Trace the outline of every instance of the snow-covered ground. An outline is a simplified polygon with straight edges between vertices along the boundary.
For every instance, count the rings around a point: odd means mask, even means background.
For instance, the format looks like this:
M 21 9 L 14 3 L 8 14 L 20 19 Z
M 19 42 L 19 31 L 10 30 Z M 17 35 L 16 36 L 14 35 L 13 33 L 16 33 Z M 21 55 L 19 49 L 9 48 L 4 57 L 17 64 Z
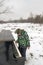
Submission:
M 11 30 L 12 33 L 16 41 L 17 37 L 16 33 L 15 35 L 14 33 L 17 28 L 20 28 L 26 30 L 29 36 L 31 46 L 29 50 L 27 49 L 26 53 L 26 57 L 28 61 L 24 63 L 26 64 L 24 65 L 43 65 L 43 24 L 39 24 L 27 23 L 6 23 L 8 24 L 3 23 L 5 24 L 0 24 L 0 33 L 1 31 L 1 30 L 5 29 L 6 30 Z M 33 54 L 32 58 L 30 54 L 31 53 Z

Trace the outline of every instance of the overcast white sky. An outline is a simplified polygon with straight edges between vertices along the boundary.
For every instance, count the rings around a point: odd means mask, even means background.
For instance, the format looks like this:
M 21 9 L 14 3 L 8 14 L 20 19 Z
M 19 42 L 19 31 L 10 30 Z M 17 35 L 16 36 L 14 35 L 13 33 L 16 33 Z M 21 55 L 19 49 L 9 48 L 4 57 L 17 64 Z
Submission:
M 28 17 L 32 11 L 33 14 L 42 14 L 43 12 L 43 0 L 5 0 L 3 3 L 3 7 L 0 7 L 0 10 L 1 12 L 5 10 L 7 6 L 7 9 L 9 13 L 7 14 L 8 13 L 0 15 L 0 19 L 8 20 L 11 19 L 17 19 L 21 17 L 25 18 L 29 18 Z M 2 0 L 0 0 L 0 1 L 1 1 Z

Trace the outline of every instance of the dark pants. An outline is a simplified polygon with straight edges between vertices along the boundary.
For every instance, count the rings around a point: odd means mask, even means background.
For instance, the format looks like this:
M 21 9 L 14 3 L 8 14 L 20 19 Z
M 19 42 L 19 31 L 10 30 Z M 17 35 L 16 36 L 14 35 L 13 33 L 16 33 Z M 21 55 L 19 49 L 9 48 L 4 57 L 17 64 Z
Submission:
M 5 42 L 6 52 L 5 51 L 7 62 L 9 59 L 9 48 L 11 44 L 12 50 L 13 52 L 13 41 L 7 41 Z M 16 57 L 13 53 L 13 57 L 16 58 Z
M 21 45 L 19 45 L 19 49 L 22 56 L 23 58 L 24 56 L 26 60 L 26 47 Z

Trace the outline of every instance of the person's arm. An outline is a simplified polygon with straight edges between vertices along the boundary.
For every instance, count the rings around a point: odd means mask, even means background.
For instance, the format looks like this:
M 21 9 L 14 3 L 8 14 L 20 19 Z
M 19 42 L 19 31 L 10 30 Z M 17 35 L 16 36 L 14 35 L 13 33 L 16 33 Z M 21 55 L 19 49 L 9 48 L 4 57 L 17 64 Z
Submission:
M 26 31 L 24 36 L 26 40 L 26 45 L 28 48 L 29 50 L 30 46 L 30 42 L 29 37 Z

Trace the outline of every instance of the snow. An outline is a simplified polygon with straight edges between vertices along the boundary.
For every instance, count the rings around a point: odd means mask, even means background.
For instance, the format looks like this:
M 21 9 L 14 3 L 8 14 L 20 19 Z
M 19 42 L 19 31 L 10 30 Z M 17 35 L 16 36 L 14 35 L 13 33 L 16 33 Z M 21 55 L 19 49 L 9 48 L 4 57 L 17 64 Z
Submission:
M 3 29 L 7 30 L 11 30 L 12 33 L 16 41 L 17 39 L 17 34 L 14 33 L 17 28 L 20 28 L 25 30 L 25 32 L 26 30 L 29 36 L 30 42 L 30 44 L 31 45 L 30 49 L 27 48 L 26 54 L 27 62 L 25 62 L 25 65 L 43 65 L 43 24 L 39 24 L 27 23 L 8 23 L 6 24 L 5 22 L 4 24 L 0 24 L 0 33 Z M 33 54 L 32 58 L 30 54 L 31 53 Z

